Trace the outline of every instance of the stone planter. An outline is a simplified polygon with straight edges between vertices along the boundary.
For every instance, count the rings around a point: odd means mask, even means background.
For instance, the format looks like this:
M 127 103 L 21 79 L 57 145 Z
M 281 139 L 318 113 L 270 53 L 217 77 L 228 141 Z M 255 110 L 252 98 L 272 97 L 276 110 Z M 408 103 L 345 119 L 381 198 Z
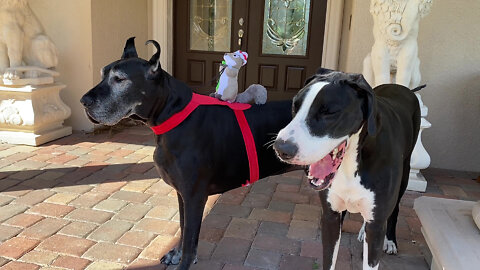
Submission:
M 424 147 L 422 143 L 422 134 L 423 130 L 431 127 L 431 123 L 426 120 L 426 116 L 428 115 L 428 107 L 424 105 L 422 100 L 420 94 L 416 93 L 417 98 L 418 98 L 421 110 L 421 117 L 420 130 L 418 136 L 417 141 L 413 150 L 410 164 L 411 168 L 409 175 L 409 180 L 407 188 L 409 190 L 423 192 L 425 192 L 427 187 L 427 182 L 425 178 L 421 173 L 420 170 L 428 168 L 430 164 L 431 160 L 430 156 Z
M 472 219 L 472 209 L 475 209 L 477 202 L 428 197 L 422 197 L 416 199 L 414 203 L 414 208 L 422 226 L 421 231 L 432 255 L 431 270 L 466 270 L 479 269 L 480 261 L 480 234 L 478 229 Z
M 478 202 L 473 206 L 472 212 L 472 216 L 474 220 L 474 221 L 479 229 L 480 229 L 480 201 L 476 201 Z
M 71 110 L 68 106 L 64 104 L 59 95 L 61 90 L 67 86 L 57 83 L 52 84 L 16 86 L 10 86 L 0 85 L 0 142 L 4 142 L 12 144 L 23 144 L 35 146 L 72 134 L 72 128 L 67 126 L 63 126 L 63 121 L 71 115 Z

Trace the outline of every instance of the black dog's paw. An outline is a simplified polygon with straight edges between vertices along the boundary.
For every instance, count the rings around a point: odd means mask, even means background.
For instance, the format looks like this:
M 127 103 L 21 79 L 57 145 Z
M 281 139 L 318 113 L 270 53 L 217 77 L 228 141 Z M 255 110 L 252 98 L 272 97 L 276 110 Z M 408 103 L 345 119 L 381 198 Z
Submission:
M 180 262 L 182 255 L 182 250 L 175 248 L 174 248 L 171 250 L 165 255 L 161 258 L 161 263 L 162 263 L 166 265 L 178 265 Z

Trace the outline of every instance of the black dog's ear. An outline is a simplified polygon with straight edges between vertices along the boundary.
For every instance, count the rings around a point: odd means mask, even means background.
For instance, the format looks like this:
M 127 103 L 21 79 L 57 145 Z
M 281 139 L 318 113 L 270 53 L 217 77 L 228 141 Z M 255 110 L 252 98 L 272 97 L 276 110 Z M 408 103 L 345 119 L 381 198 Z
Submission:
M 161 50 L 160 46 L 158 42 L 154 40 L 149 40 L 144 44 L 146 45 L 150 44 L 150 43 L 154 45 L 157 51 L 156 52 L 151 58 L 149 61 L 150 66 L 151 66 L 149 70 L 150 75 L 155 75 L 161 66 L 160 63 L 160 56 Z
M 134 57 L 138 57 L 138 55 L 135 47 L 135 43 L 134 41 L 135 37 L 130 37 L 126 42 L 123 53 L 121 57 L 121 59 L 124 59 Z
M 375 122 L 376 108 L 375 95 L 372 88 L 365 79 L 362 74 L 348 74 L 347 83 L 357 90 L 361 92 L 366 98 L 366 102 L 365 107 L 364 116 L 367 122 L 367 131 L 370 136 L 375 136 L 376 132 L 376 120 Z

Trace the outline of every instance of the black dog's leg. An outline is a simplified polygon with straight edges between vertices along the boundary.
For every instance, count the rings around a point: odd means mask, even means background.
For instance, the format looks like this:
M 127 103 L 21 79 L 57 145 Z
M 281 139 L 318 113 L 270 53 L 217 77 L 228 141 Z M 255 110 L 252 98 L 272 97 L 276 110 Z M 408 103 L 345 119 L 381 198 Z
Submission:
M 341 235 L 342 214 L 338 212 L 333 211 L 330 206 L 326 199 L 328 191 L 323 191 L 319 194 L 322 206 L 322 210 L 321 223 L 322 227 L 321 234 L 322 232 L 323 254 L 323 269 L 335 269 L 335 265 L 337 258 Z
M 365 232 L 366 236 L 364 241 L 363 252 L 363 269 L 378 269 L 380 257 L 383 253 L 382 250 L 384 242 L 385 235 L 386 229 L 386 218 L 379 218 L 375 220 L 366 224 Z
M 184 221 L 184 209 L 183 200 L 180 194 L 177 191 L 177 196 L 178 200 L 179 208 L 180 226 L 181 232 L 180 240 L 177 246 L 175 247 L 162 257 L 161 262 L 162 263 L 168 265 L 178 265 L 182 256 L 182 243 L 183 239 Z
M 199 235 L 203 213 L 208 196 L 204 195 L 204 193 L 198 191 L 195 193 L 193 192 L 188 194 L 192 197 L 186 197 L 182 196 L 184 205 L 184 228 L 182 232 L 182 257 L 179 265 L 177 270 L 188 270 L 190 266 L 196 259 L 196 255 Z
M 387 224 L 387 229 L 386 236 L 384 241 L 383 250 L 388 254 L 396 254 L 397 252 L 396 230 L 397 216 L 398 218 L 399 208 L 399 204 L 397 203 L 392 213 L 388 219 Z
M 397 247 L 396 232 L 396 227 L 399 211 L 399 205 L 405 191 L 407 187 L 410 169 L 410 159 L 406 159 L 404 163 L 404 167 L 403 172 L 399 194 L 395 207 L 387 222 L 387 227 L 386 238 L 384 244 L 383 250 L 388 254 L 396 254 L 398 251 Z

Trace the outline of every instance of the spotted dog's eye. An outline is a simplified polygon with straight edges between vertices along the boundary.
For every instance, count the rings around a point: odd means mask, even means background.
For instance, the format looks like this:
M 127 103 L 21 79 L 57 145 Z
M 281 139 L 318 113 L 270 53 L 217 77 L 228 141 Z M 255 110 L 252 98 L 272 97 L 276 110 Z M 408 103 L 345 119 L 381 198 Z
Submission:
M 232 55 L 236 58 L 240 57 L 236 54 Z
M 341 111 L 335 108 L 329 108 L 323 107 L 320 111 L 321 114 L 323 115 L 327 115 L 327 116 L 336 114 L 337 113 Z
M 337 113 L 340 111 L 328 111 L 323 114 L 329 115 L 332 115 Z
M 314 119 L 318 120 L 325 119 L 329 119 L 329 117 L 337 113 L 337 111 L 332 111 L 331 109 L 324 106 L 323 106 L 319 108 L 314 115 Z
M 329 113 L 328 108 L 324 107 L 321 107 L 319 111 L 320 114 L 325 115 L 325 114 L 328 115 Z

